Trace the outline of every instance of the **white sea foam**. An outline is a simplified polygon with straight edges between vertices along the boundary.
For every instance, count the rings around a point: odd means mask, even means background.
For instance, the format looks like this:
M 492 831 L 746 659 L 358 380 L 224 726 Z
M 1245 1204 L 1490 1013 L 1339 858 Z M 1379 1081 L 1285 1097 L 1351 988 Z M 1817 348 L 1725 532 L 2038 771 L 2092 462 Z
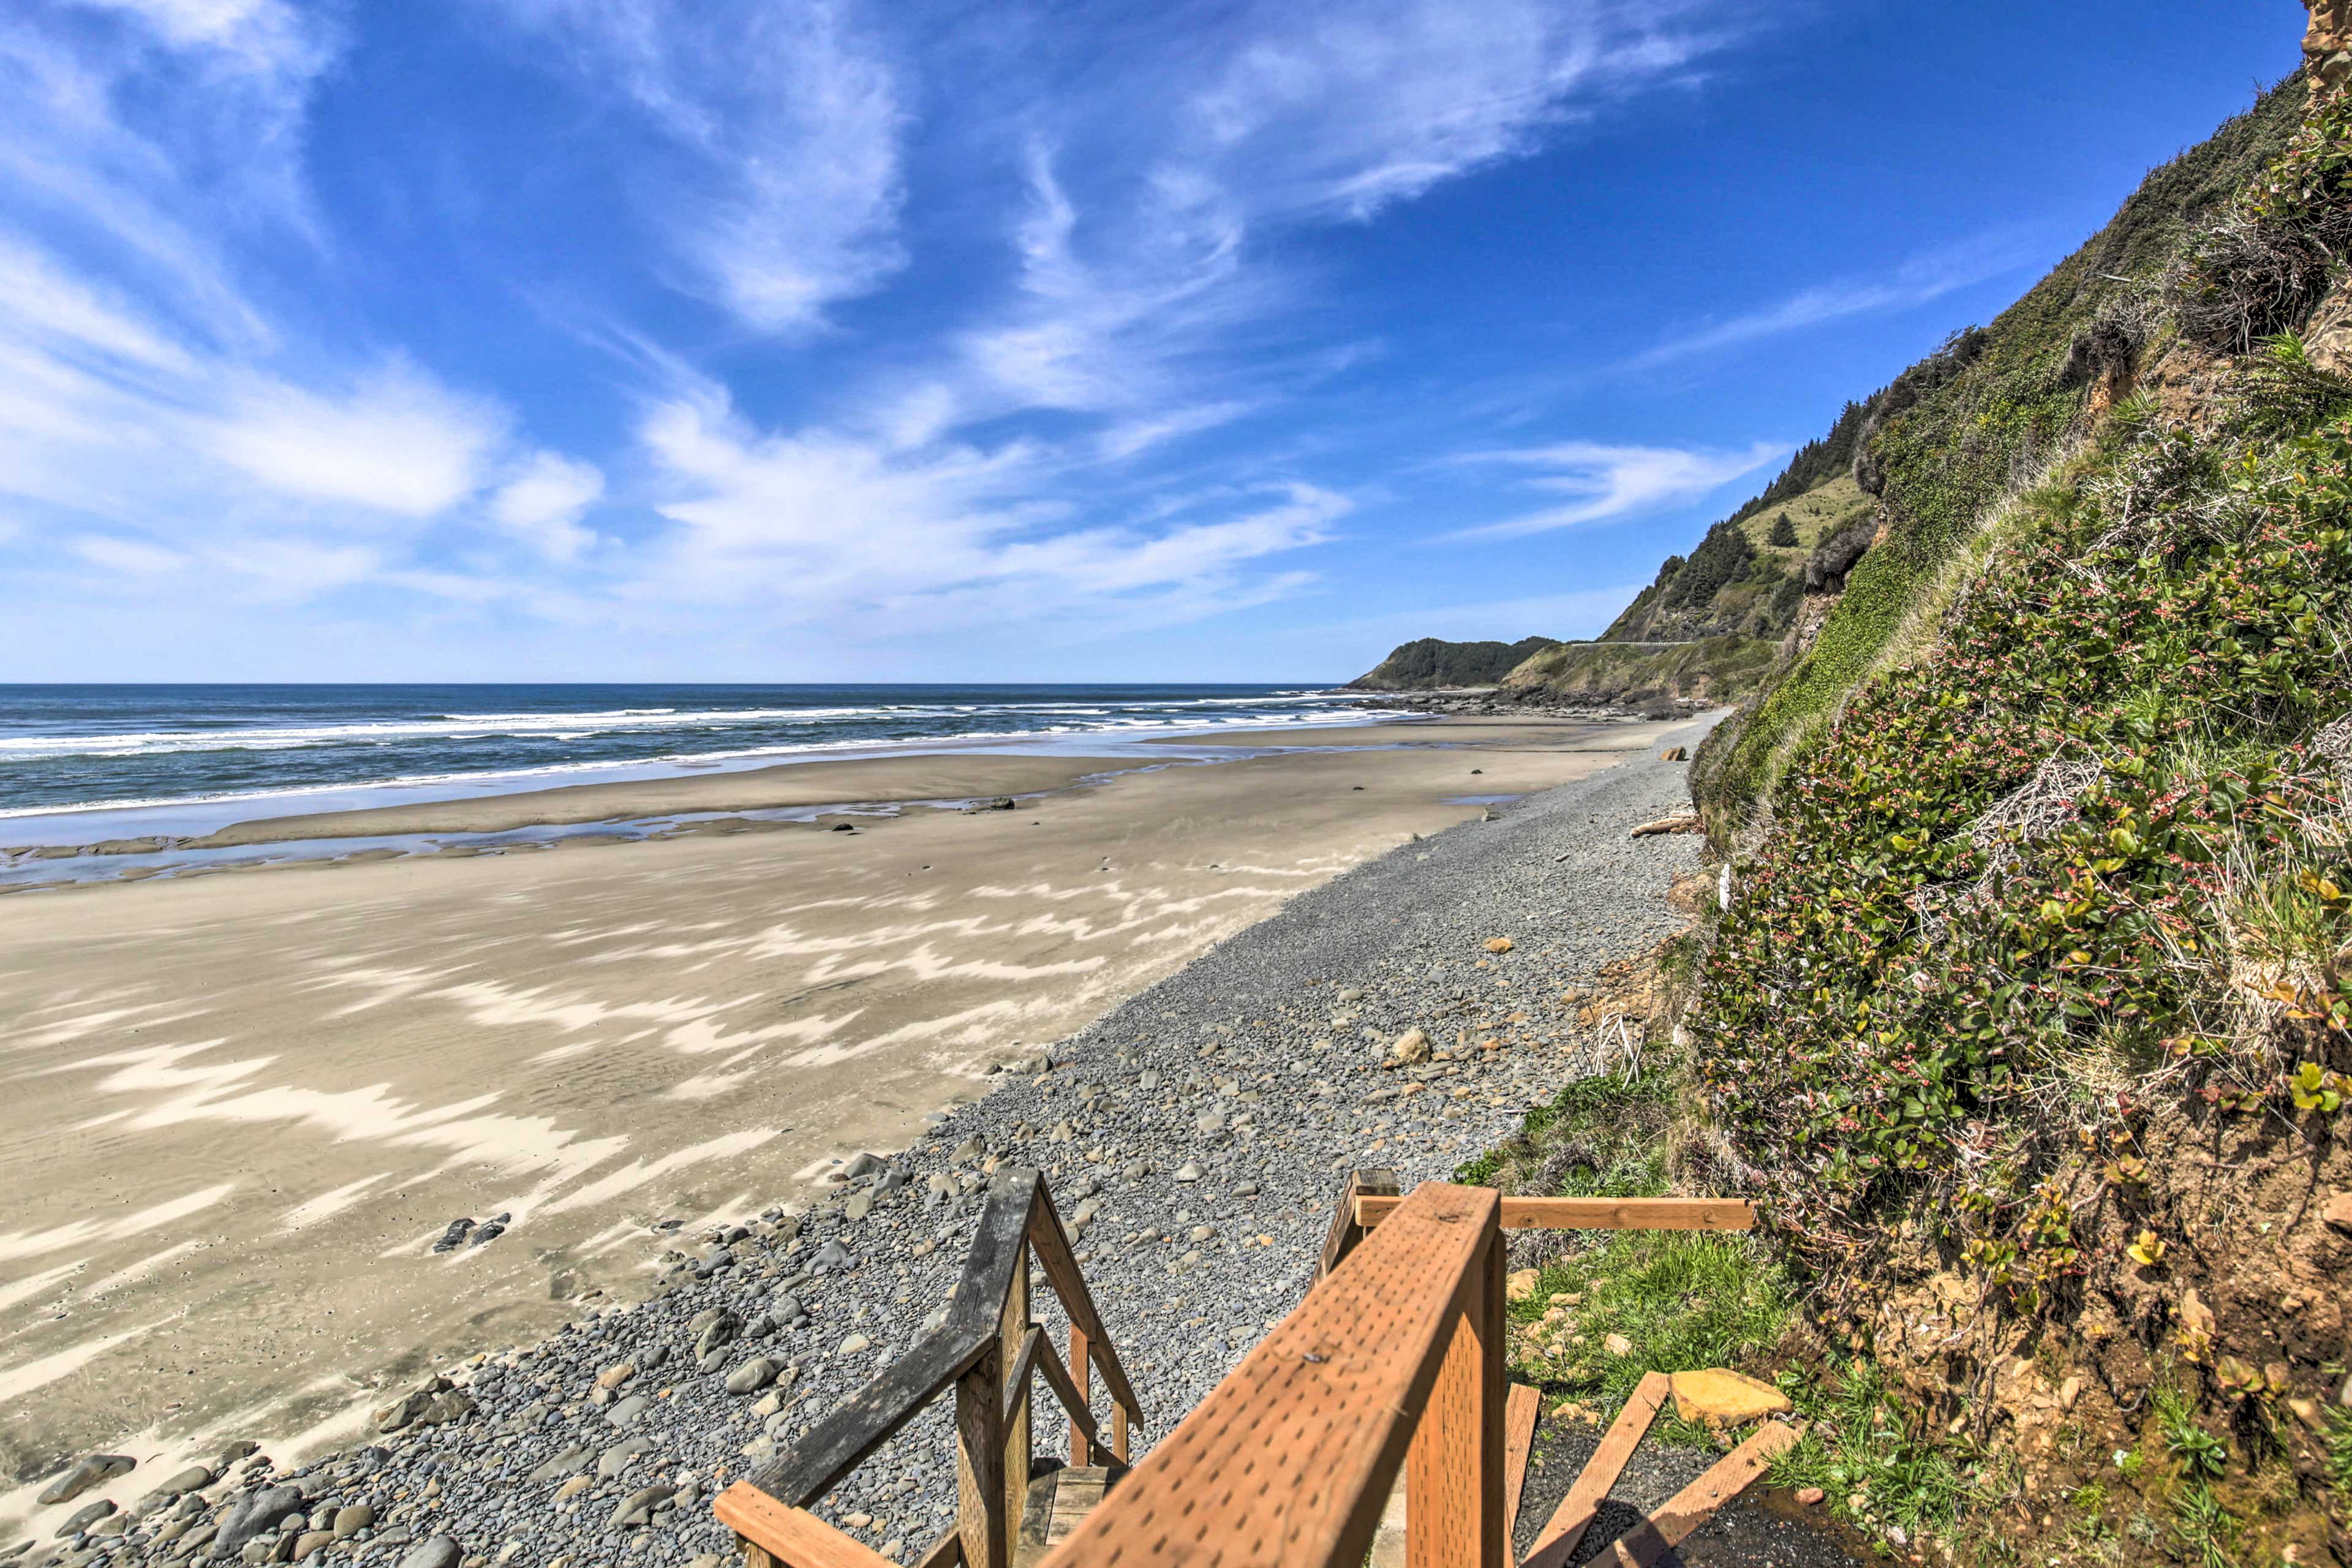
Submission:
M 287 799 L 362 791 L 425 789 L 451 786 L 482 791 L 509 781 L 539 781 L 622 771 L 755 763 L 763 759 L 883 751 L 920 751 L 940 746 L 1019 741 L 1079 733 L 1129 737 L 1146 732 L 1173 736 L 1229 727 L 1253 727 L 1274 721 L 1274 715 L 1254 711 L 1290 703 L 1331 700 L 1328 694 L 1308 693 L 1292 697 L 1169 700 L 1120 705 L 1154 710 L 1088 724 L 1041 723 L 1024 728 L 979 731 L 940 730 L 917 735 L 837 735 L 709 751 L 677 752 L 653 756 L 606 757 L 517 767 L 362 776 L 312 784 L 0 807 L 0 820 L 92 812 L 164 809 Z M 1285 714 L 1285 722 L 1307 727 L 1355 724 L 1394 716 L 1349 705 Z M 913 718 L 952 711 L 945 709 L 739 710 L 744 715 L 763 712 L 841 719 L 889 714 Z M 1008 702 L 999 709 L 1009 715 L 1043 712 L 1045 704 Z M 358 735 L 373 727 L 357 725 L 317 731 L 320 736 Z M 433 731 L 436 739 L 465 738 L 465 731 Z M 1213 706 L 1243 710 L 1210 716 L 1199 710 Z M 565 721 L 577 726 L 583 715 L 567 715 Z M 266 731 L 219 731 L 250 735 Z

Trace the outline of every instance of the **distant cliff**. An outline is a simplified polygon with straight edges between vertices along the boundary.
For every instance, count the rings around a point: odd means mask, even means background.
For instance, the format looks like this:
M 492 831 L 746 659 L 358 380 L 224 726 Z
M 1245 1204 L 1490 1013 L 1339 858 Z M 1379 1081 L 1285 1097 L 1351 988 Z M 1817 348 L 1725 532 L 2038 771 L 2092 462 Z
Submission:
M 1452 642 L 1430 637 L 1400 645 L 1375 668 L 1348 684 L 1349 689 L 1368 690 L 1422 690 L 1495 684 L 1530 657 L 1559 646 L 1557 639 L 1532 635 L 1515 643 L 1494 641 Z
M 1404 645 L 1352 686 L 1360 689 L 1400 690 L 1494 684 L 1519 701 L 1637 707 L 1671 700 L 1728 702 L 1746 698 L 1800 648 L 1801 628 L 1815 625 L 1874 535 L 1875 510 L 1849 470 L 1882 395 L 1847 405 L 1828 433 L 1801 447 L 1769 487 L 1709 530 L 1688 557 L 1673 556 L 1597 641 L 1566 642 L 1535 636 L 1512 644 L 1423 639 Z

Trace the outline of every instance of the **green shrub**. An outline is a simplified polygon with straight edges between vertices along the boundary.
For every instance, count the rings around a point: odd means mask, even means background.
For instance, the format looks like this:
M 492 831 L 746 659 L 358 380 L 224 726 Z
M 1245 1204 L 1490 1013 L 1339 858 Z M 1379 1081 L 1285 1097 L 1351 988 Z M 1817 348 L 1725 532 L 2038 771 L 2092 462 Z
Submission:
M 2284 1107 L 2288 1087 L 2254 1062 L 2231 1064 L 2227 956 L 2263 924 L 2236 918 L 2261 898 L 2306 955 L 2352 942 L 2352 909 L 2315 890 L 2352 887 L 2352 874 L 2278 826 L 2340 809 L 2330 776 L 2298 748 L 2316 728 L 2352 708 L 2341 628 L 2352 623 L 2352 423 L 2284 443 L 2218 444 L 2158 427 L 2120 435 L 2079 472 L 2066 505 L 2044 509 L 1961 601 L 1934 658 L 1873 678 L 1782 785 L 1775 833 L 1742 872 L 1688 1020 L 1716 1110 L 1749 1163 L 1766 1173 L 1769 1220 L 1820 1262 L 1869 1228 L 1875 1203 L 1929 1183 L 1945 1232 L 2020 1309 L 2033 1309 L 2084 1264 L 2063 1212 L 2035 1186 L 2063 1142 L 2023 1109 L 2044 1089 L 2070 1092 L 2065 1064 L 2090 1053 L 2144 1068 L 2184 1061 L 2192 1081 L 2227 1067 Z M 2340 971 L 2305 961 L 2285 984 L 2308 1029 L 2328 1029 L 2343 997 Z M 1874 552 L 1856 572 L 1854 594 L 1871 594 Z M 1960 1142 L 1976 1156 L 1961 1181 Z
M 1948 353 L 1932 357 L 1900 380 L 1858 442 L 1860 467 L 1883 503 L 1889 536 L 1858 564 L 1813 646 L 1770 687 L 1755 710 L 1709 738 L 1696 761 L 1693 782 L 1715 827 L 1725 830 L 1746 819 L 1803 752 L 1815 744 L 1856 685 L 1877 667 L 1918 596 L 1996 507 L 2064 447 L 2081 416 L 2084 391 L 2066 372 L 2076 336 L 2148 289 L 2211 220 L 2287 152 L 2302 122 L 2305 95 L 2299 75 L 2267 91 L 2250 113 L 2226 124 L 2208 142 L 2154 171 L 2106 226 L 1990 324 L 1961 366 L 1950 368 Z M 2336 152 L 2311 154 L 2310 190 L 2329 191 Z

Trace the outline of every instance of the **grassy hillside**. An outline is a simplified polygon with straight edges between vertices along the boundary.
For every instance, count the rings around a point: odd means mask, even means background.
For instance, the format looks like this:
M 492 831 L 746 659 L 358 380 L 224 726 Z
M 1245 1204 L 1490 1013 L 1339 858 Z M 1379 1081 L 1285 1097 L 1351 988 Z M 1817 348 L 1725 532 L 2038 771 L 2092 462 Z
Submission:
M 1754 1194 L 1811 1317 L 1811 1360 L 1850 1355 L 1895 1396 L 1874 1417 L 1914 1458 L 1877 1475 L 1815 1451 L 1836 1511 L 1898 1547 L 1897 1522 L 1935 1518 L 1938 1546 L 1976 1563 L 2352 1563 L 2352 363 L 2340 357 L 2352 287 L 2326 291 L 2352 257 L 2352 113 L 2338 100 L 2306 123 L 2300 79 L 2150 177 L 2107 227 L 1989 328 L 1962 334 L 1887 389 L 1860 442 L 1854 468 L 1880 525 L 1811 644 L 1704 752 L 1696 784 L 1730 875 L 1679 1031 L 1688 1091 L 1704 1109 L 1716 1179 Z M 1907 1470 L 1945 1477 L 1936 1510 L 1919 1508 Z
M 1745 818 L 1806 743 L 1814 741 L 1848 694 L 1888 656 L 1907 619 L 1934 608 L 1937 580 L 2011 495 L 2066 449 L 2095 390 L 2098 345 L 2117 341 L 2126 353 L 2160 354 L 2162 342 L 2144 341 L 2168 331 L 2156 304 L 2162 275 L 2225 203 L 2284 149 L 2299 121 L 2305 90 L 2299 78 L 2265 96 L 2254 110 L 2152 174 L 2105 227 L 1986 329 L 1958 333 L 1941 352 L 1906 372 L 1881 397 L 1860 440 L 1858 476 L 1878 500 L 1885 538 L 1853 567 L 1845 593 L 1811 644 L 1756 708 L 1713 738 L 1697 773 L 1703 798 L 1718 825 Z
M 1537 654 L 1508 673 L 1504 689 L 1524 700 L 1641 705 L 1668 700 L 1734 702 L 1756 691 L 1789 655 L 1784 646 L 1803 615 L 1807 595 L 1825 586 L 1823 565 L 1848 536 L 1866 540 L 1874 527 L 1875 505 L 1858 487 L 1848 470 L 1874 401 L 1848 405 L 1830 434 L 1804 447 L 1767 489 L 1710 529 L 1688 557 L 1672 556 L 1597 642 L 1563 644 Z
M 1731 634 L 1661 649 L 1606 641 L 1564 644 L 1533 656 L 1511 672 L 1505 684 L 1507 692 L 1535 692 L 1549 700 L 1639 706 L 1676 697 L 1729 701 L 1755 689 L 1774 662 L 1775 642 Z
M 1497 641 L 1455 642 L 1426 637 L 1398 646 L 1377 668 L 1349 683 L 1349 689 L 1371 690 L 1418 690 L 1492 685 L 1532 656 L 1559 645 L 1549 637 L 1530 636 L 1510 645 Z
M 1513 1317 L 1513 1367 L 1604 1422 L 1643 1357 L 1713 1356 L 1778 1382 L 1813 1425 L 1773 1471 L 1905 1563 L 2053 1568 L 2352 1568 L 2352 111 L 2340 98 L 2310 113 L 2299 78 L 2150 177 L 2106 228 L 1988 328 L 1965 332 L 1864 405 L 1847 487 L 1818 476 L 1716 530 L 1706 595 L 1674 593 L 1678 561 L 1628 614 L 1621 633 L 1757 612 L 1734 596 L 1803 555 L 1811 582 L 1754 702 L 1707 742 L 1695 780 L 1722 864 L 1695 930 L 1663 951 L 1658 1007 L 1611 995 L 1609 1014 L 1650 1018 L 1640 1076 L 1575 1085 L 1467 1174 L 1526 1192 L 1738 1192 L 1759 1204 L 1754 1246 L 1664 1235 L 1611 1237 L 1549 1264 Z M 1636 652 L 1603 643 L 1551 649 L 1528 671 L 1553 682 Z M 1734 630 L 1668 652 L 1701 666 L 1762 644 Z M 1635 1347 L 1613 1359 L 1592 1353 L 1604 1331 Z

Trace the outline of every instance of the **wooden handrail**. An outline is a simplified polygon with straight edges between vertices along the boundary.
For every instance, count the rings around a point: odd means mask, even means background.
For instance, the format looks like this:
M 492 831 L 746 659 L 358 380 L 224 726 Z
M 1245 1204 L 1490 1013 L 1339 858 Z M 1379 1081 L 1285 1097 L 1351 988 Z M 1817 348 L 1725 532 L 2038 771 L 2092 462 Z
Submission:
M 1410 1452 L 1415 1563 L 1421 1568 L 1498 1568 L 1501 1563 L 1502 1256 L 1494 1192 L 1432 1184 L 1421 1187 L 1308 1294 L 1042 1565 L 1072 1568 L 1076 1564 L 1281 1564 L 1307 1568 L 1357 1568 L 1369 1548 L 1388 1495 Z
M 1679 1197 L 1639 1198 L 1503 1196 L 1499 1223 L 1503 1229 L 1667 1229 L 1717 1231 L 1748 1231 L 1755 1226 L 1753 1205 L 1734 1199 Z M 1395 1212 L 1402 1199 L 1368 1194 L 1354 1198 L 1356 1225 L 1367 1232 Z
M 1022 1382 L 1033 1372 L 1043 1374 L 1079 1434 L 1087 1449 L 1080 1463 L 1106 1463 L 1124 1457 L 1111 1454 L 1103 1441 L 1084 1396 L 1080 1394 L 1070 1373 L 1040 1326 L 1032 1325 L 1026 1335 L 1010 1383 Z
M 1050 1194 L 1040 1176 L 1035 1183 L 1035 1202 L 1030 1211 L 1027 1237 L 1038 1260 L 1073 1326 L 1085 1334 L 1090 1363 L 1101 1373 L 1107 1388 L 1121 1415 L 1120 1427 L 1130 1422 L 1139 1426 L 1144 1423 L 1144 1411 L 1093 1302 Z M 1127 1458 L 1126 1433 L 1122 1430 L 1117 1446 L 1120 1460 Z
M 1005 1167 L 996 1172 L 946 1322 L 903 1357 L 871 1378 L 793 1448 L 723 1494 L 713 1507 L 757 1555 L 795 1568 L 845 1568 L 841 1543 L 877 1555 L 805 1511 L 940 1394 L 955 1390 L 960 1506 L 952 1549 L 944 1539 L 925 1554 L 926 1567 L 1009 1568 L 1009 1533 L 1021 1516 L 1031 1467 L 1029 1380 L 1041 1371 L 1072 1420 L 1074 1449 L 1125 1460 L 1130 1430 L 1144 1421 L 1141 1405 L 1089 1293 L 1043 1176 L 1034 1168 Z M 1113 1436 L 1106 1446 L 1079 1384 L 1031 1317 L 1028 1266 L 1033 1254 L 1063 1305 L 1089 1371 L 1099 1371 L 1113 1402 Z
M 1122 1568 L 1358 1568 L 1402 1468 L 1407 1477 L 1406 1556 L 1412 1568 L 1506 1568 L 1507 1466 L 1524 1463 L 1527 1432 L 1506 1428 L 1503 1368 L 1505 1230 L 1532 1228 L 1749 1230 L 1756 1221 L 1751 1205 L 1714 1198 L 1514 1198 L 1486 1189 L 1429 1184 L 1401 1198 L 1391 1172 L 1357 1171 L 1335 1209 L 1318 1279 L 1307 1296 L 1040 1565 L 1044 1568 L 1116 1563 Z M 746 1541 L 751 1568 L 877 1568 L 879 1554 L 803 1511 L 937 1395 L 954 1388 L 959 1490 L 958 1525 L 921 1554 L 916 1568 L 1007 1568 L 1029 1481 L 1032 1377 L 1042 1374 L 1071 1420 L 1073 1463 L 1124 1462 L 1141 1407 L 1092 1300 L 1040 1173 L 1010 1167 L 996 1173 L 946 1324 L 862 1388 L 789 1453 L 717 1499 L 714 1510 Z M 1761 1431 L 1612 1549 L 1617 1568 L 1647 1568 L 1757 1474 L 1796 1428 Z M 1564 1563 L 1664 1394 L 1654 1374 L 1636 1395 L 1547 1529 L 1531 1568 Z M 1034 1256 L 1067 1312 L 1071 1338 L 1067 1363 L 1031 1313 L 1029 1260 Z M 1106 1444 L 1087 1397 L 1097 1370 L 1111 1399 L 1111 1437 Z
M 1367 1168 L 1352 1171 L 1344 1185 L 1325 1239 L 1317 1278 L 1330 1274 L 1363 1237 L 1366 1229 L 1359 1215 L 1360 1200 L 1369 1196 L 1398 1197 L 1402 1189 L 1393 1170 Z
M 1004 1412 L 1009 1420 L 1034 1370 L 1040 1347 L 1045 1343 L 1044 1329 L 1033 1322 L 1024 1331 L 1019 1350 L 1004 1380 Z
M 750 1568 L 769 1568 L 772 1563 L 783 1562 L 796 1568 L 898 1568 L 889 1559 L 805 1510 L 783 1505 L 751 1486 L 740 1483 L 724 1490 L 712 1505 L 718 1517 L 751 1544 Z

